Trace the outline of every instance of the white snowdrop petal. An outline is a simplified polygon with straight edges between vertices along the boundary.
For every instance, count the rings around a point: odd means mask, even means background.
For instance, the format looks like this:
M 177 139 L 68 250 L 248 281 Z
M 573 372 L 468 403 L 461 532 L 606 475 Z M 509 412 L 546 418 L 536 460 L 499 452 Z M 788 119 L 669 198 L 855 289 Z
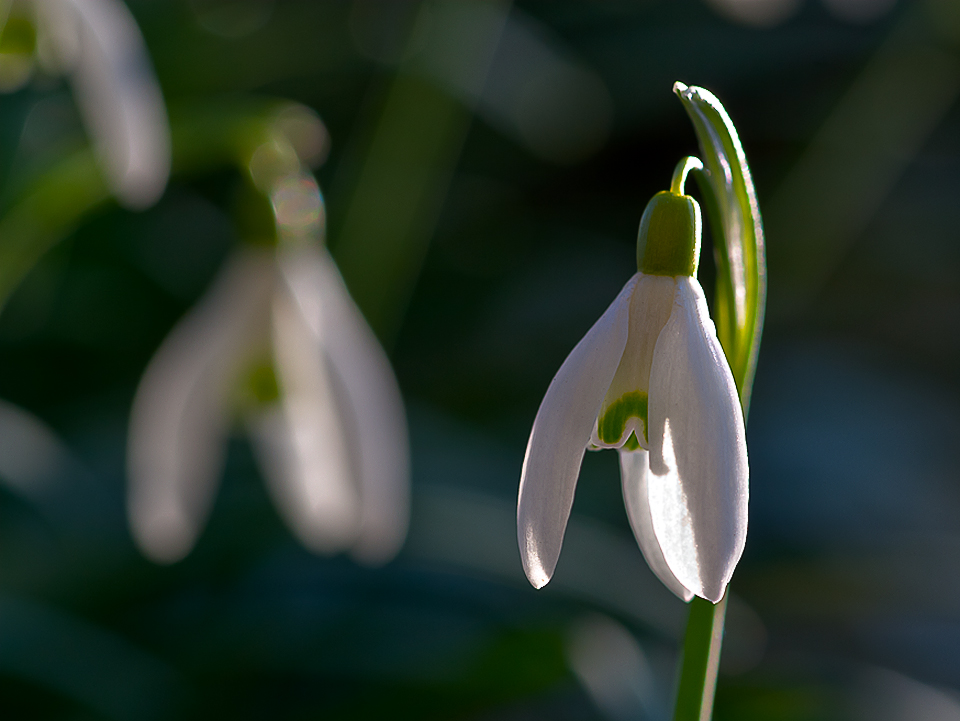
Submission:
M 357 460 L 360 492 L 359 531 L 352 553 L 360 561 L 373 564 L 385 562 L 398 552 L 405 538 L 409 520 L 409 459 L 407 426 L 402 397 L 387 356 L 352 299 L 333 261 L 325 249 L 313 245 L 291 250 L 282 257 L 281 266 L 293 295 L 323 348 L 343 392 L 345 426 L 350 426 L 354 453 Z
M 681 583 L 696 594 L 713 602 L 720 601 L 744 546 L 747 526 L 748 468 L 743 417 L 734 381 L 715 333 L 699 283 L 693 277 L 679 276 L 674 309 L 658 340 L 651 369 L 649 411 L 651 447 L 648 494 L 654 531 L 668 566 Z
M 690 601 L 694 594 L 684 586 L 674 575 L 666 561 L 654 531 L 648 495 L 649 465 L 648 452 L 644 450 L 631 451 L 620 449 L 619 454 L 623 494 L 628 518 L 636 539 L 647 563 L 660 580 L 676 595 L 685 601 Z
M 651 363 L 658 335 L 671 313 L 676 292 L 676 280 L 671 277 L 647 275 L 639 273 L 636 287 L 631 296 L 629 310 L 629 329 L 627 341 L 616 372 L 606 393 L 591 443 L 600 448 L 620 448 L 634 434 L 641 447 L 647 448 L 646 430 L 640 417 L 632 416 L 623 421 L 623 410 L 641 398 L 646 402 Z M 616 429 L 611 433 L 610 422 L 616 418 L 612 425 Z M 600 437 L 602 422 L 605 439 Z
M 560 551 L 583 455 L 592 433 L 601 404 L 619 363 L 627 340 L 630 298 L 638 279 L 639 274 L 633 276 L 615 300 L 568 356 L 552 381 L 539 408 L 530 436 L 522 469 L 518 503 L 518 538 L 524 569 L 529 580 L 537 588 L 544 586 L 552 576 Z
M 287 286 L 283 284 L 278 289 L 273 302 L 273 350 L 280 396 L 280 408 L 260 415 L 254 422 L 252 429 L 271 492 L 283 515 L 305 546 L 319 553 L 333 553 L 351 547 L 359 531 L 359 494 L 353 470 L 336 384 L 319 340 Z
M 207 515 L 221 469 L 227 428 L 227 402 L 246 350 L 266 331 L 270 296 L 275 280 L 274 264 L 267 253 L 250 251 L 237 254 L 231 259 L 200 303 L 174 328 L 148 366 L 138 387 L 131 414 L 127 462 L 129 479 L 128 512 L 133 536 L 145 554 L 158 562 L 174 562 L 190 551 Z
M 110 185 L 120 201 L 131 208 L 144 208 L 155 202 L 163 192 L 170 172 L 170 135 L 164 102 L 137 24 L 125 4 L 117 0 L 54 0 L 47 3 L 55 16 L 73 12 L 77 19 L 77 42 L 75 62 L 72 71 L 75 97 L 102 161 Z

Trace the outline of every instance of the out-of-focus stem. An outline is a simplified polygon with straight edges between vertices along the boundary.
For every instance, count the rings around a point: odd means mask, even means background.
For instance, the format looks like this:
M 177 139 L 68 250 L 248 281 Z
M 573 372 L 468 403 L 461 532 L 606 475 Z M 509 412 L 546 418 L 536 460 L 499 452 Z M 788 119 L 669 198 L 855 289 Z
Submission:
M 349 290 L 382 342 L 389 346 L 398 331 L 417 280 L 471 122 L 472 104 L 479 97 L 510 6 L 510 0 L 487 2 L 459 2 L 441 0 L 423 5 L 410 41 L 411 51 L 398 69 L 376 118 L 339 231 L 332 232 L 332 249 Z M 452 95 L 449 85 L 456 85 L 460 92 Z M 448 42 L 453 37 L 470 40 Z
M 34 187 L 0 217 L 0 309 L 12 292 L 31 268 L 52 246 L 69 233 L 79 218 L 106 203 L 110 197 L 110 191 L 103 179 L 98 162 L 93 152 L 88 149 L 77 153 L 43 175 Z

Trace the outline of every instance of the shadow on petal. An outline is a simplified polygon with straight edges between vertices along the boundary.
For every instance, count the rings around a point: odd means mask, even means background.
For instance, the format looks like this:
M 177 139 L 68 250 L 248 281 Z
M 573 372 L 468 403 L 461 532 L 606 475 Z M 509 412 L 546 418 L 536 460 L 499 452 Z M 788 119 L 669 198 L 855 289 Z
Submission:
M 642 449 L 634 451 L 620 450 L 619 455 L 624 502 L 630 524 L 643 555 L 649 566 L 663 583 L 676 595 L 685 601 L 690 601 L 694 594 L 677 579 L 666 560 L 655 533 L 651 514 L 648 484 L 651 480 L 648 452 Z M 660 479 L 654 479 L 655 484 Z

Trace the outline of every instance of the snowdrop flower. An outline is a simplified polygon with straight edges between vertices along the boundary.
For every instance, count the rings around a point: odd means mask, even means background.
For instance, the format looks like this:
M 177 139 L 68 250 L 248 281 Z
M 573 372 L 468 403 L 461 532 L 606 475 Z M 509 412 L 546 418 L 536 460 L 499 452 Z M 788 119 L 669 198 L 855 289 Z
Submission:
M 518 509 L 518 537 L 525 573 L 537 589 L 549 582 L 557 562 L 584 451 L 588 447 L 618 449 L 624 499 L 632 530 L 651 569 L 674 593 L 688 601 L 694 594 L 716 603 L 721 599 L 743 549 L 747 526 L 748 470 L 743 417 L 734 380 L 716 335 L 696 273 L 700 243 L 700 209 L 695 200 L 682 194 L 683 180 L 693 163 L 687 162 L 670 192 L 657 193 L 645 210 L 638 235 L 638 270 L 607 310 L 572 351 L 552 381 L 539 408 L 528 443 L 521 476 Z
M 124 3 L 119 0 L 34 0 L 30 3 L 5 3 L 6 21 L 16 23 L 25 38 L 35 26 L 37 58 L 49 73 L 67 75 L 84 124 L 96 150 L 107 183 L 118 200 L 127 207 L 138 209 L 152 205 L 163 192 L 170 172 L 170 135 L 164 102 L 136 21 Z M 23 51 L 0 62 L 0 83 L 7 89 L 14 89 L 28 80 L 33 70 L 33 43 L 24 42 Z
M 409 501 L 407 431 L 402 399 L 386 355 L 350 297 L 342 279 L 322 243 L 323 205 L 316 183 L 283 148 L 269 142 L 254 154 L 250 167 L 254 181 L 266 187 L 280 240 L 275 247 L 250 245 L 236 251 L 199 305 L 178 324 L 148 367 L 135 397 L 130 426 L 128 468 L 131 485 L 128 506 L 133 534 L 144 553 L 157 561 L 172 562 L 189 553 L 207 517 L 222 468 L 226 441 L 233 417 L 239 409 L 278 510 L 299 539 L 313 551 L 326 554 L 349 549 L 358 560 L 374 563 L 386 561 L 398 551 L 406 532 Z

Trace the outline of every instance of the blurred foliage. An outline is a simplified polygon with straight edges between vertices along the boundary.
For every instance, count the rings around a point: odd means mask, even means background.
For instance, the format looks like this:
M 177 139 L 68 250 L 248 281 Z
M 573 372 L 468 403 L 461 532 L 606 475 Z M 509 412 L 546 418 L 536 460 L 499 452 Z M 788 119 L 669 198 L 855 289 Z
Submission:
M 696 138 L 670 87 L 675 80 L 707 87 L 721 98 L 741 133 L 766 221 L 770 308 L 748 430 L 752 473 L 751 531 L 735 576 L 716 719 L 942 718 L 960 687 L 960 599 L 953 569 L 960 546 L 960 203 L 960 22 L 950 1 L 879 3 L 875 16 L 851 14 L 852 2 L 799 0 L 765 25 L 736 20 L 733 0 L 515 4 L 484 26 L 492 41 L 530 52 L 487 56 L 458 36 L 499 96 L 424 60 L 436 7 L 411 3 L 215 0 L 132 1 L 179 136 L 189 108 L 227 109 L 265 98 L 293 99 L 317 110 L 330 130 L 330 155 L 316 172 L 328 203 L 329 243 L 359 301 L 391 349 L 411 421 L 414 501 L 410 539 L 398 559 L 378 570 L 313 556 L 297 546 L 269 503 L 245 441 L 234 441 L 211 521 L 190 557 L 166 568 L 137 556 L 124 521 L 124 448 L 130 403 L 140 374 L 169 329 L 199 298 L 236 240 L 236 206 L 243 180 L 227 165 L 179 167 L 159 204 L 139 214 L 120 209 L 94 184 L 80 184 L 90 207 L 43 248 L 0 314 L 0 696 L 3 716 L 21 719 L 359 718 L 570 719 L 605 718 L 571 668 L 568 629 L 587 612 L 607 613 L 641 645 L 661 709 L 670 696 L 684 609 L 644 566 L 624 518 L 614 454 L 587 455 L 563 559 L 550 586 L 536 593 L 524 581 L 515 545 L 514 502 L 525 438 L 551 373 L 632 273 L 636 226 L 648 198 L 668 185 L 675 158 L 696 153 Z M 9 208 L 85 153 L 86 140 L 65 83 L 39 74 L 0 104 L 0 259 L 29 241 L 10 222 Z M 372 167 L 390 167 L 389 183 L 421 198 L 397 230 L 389 221 L 389 198 L 371 194 L 384 208 L 357 206 Z M 12 428 L 40 422 L 60 439 L 31 456 Z M 399 92 L 411 113 L 444 113 L 443 129 L 415 117 L 383 129 Z M 37 202 L 51 225 L 78 196 L 55 192 Z M 366 212 L 379 237 L 371 241 L 347 221 Z M 889 697 L 882 715 L 866 716 L 864 699 Z M 518 81 L 534 59 L 553 73 Z M 712 283 L 709 246 L 701 271 Z M 21 272 L 5 261 L 0 280 Z

